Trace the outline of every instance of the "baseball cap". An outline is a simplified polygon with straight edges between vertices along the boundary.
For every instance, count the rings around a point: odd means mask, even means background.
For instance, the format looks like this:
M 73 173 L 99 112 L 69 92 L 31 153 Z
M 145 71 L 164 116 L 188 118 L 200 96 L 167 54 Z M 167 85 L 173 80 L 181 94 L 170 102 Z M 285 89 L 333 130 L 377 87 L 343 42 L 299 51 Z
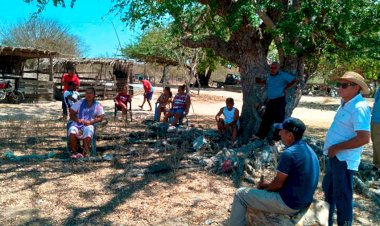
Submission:
M 283 129 L 293 133 L 295 135 L 299 135 L 297 136 L 302 137 L 303 134 L 306 129 L 306 127 L 304 123 L 299 119 L 291 117 L 290 117 L 286 119 L 285 120 L 283 123 L 278 123 L 274 124 L 274 127 L 277 129 Z

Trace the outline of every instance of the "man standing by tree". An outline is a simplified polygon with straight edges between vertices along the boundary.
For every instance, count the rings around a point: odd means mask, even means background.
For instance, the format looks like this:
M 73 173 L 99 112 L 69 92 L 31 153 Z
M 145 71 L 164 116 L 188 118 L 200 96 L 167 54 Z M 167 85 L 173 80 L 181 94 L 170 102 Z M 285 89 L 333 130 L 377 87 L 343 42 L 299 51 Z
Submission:
M 143 84 L 144 94 L 144 99 L 142 105 L 139 106 L 142 110 L 145 103 L 146 100 L 150 108 L 149 112 L 150 111 L 152 111 L 151 101 L 153 96 L 153 87 L 149 81 L 142 78 L 142 76 L 139 76 L 138 78 L 141 83 Z
M 69 82 L 75 83 L 74 84 L 76 88 L 74 91 L 75 91 L 79 88 L 80 84 L 79 78 L 78 77 L 75 71 L 75 69 L 74 65 L 70 64 L 68 64 L 66 70 L 67 68 L 67 73 L 65 73 L 62 77 L 61 82 L 63 86 L 63 94 L 68 90 L 69 86 Z M 62 102 L 63 116 L 63 120 L 66 121 L 67 119 L 68 112 L 67 111 L 67 107 L 64 98 L 63 98 Z
M 374 96 L 375 101 L 373 107 L 372 111 L 371 124 L 371 137 L 373 144 L 373 161 L 374 165 L 378 168 L 380 168 L 380 87 L 378 87 Z M 380 74 L 378 74 L 377 81 L 379 85 L 380 83 Z
M 351 226 L 353 218 L 353 180 L 354 172 L 358 170 L 363 149 L 363 145 L 368 144 L 370 137 L 370 110 L 368 105 L 360 93 L 368 94 L 369 90 L 362 76 L 355 72 L 347 72 L 337 81 L 338 94 L 342 99 L 341 104 L 327 133 L 324 148 L 324 154 L 329 156 L 326 172 L 322 185 L 326 201 L 330 204 L 329 217 L 329 225 L 333 225 L 333 217 L 336 206 L 337 209 L 337 224 Z
M 265 110 L 259 130 L 256 136 L 261 139 L 265 139 L 268 135 L 273 123 L 280 123 L 284 121 L 285 116 L 286 98 L 285 100 L 286 90 L 291 86 L 296 83 L 296 79 L 292 76 L 286 72 L 280 71 L 280 64 L 277 62 L 273 62 L 270 66 L 270 74 L 266 81 L 256 77 L 256 82 L 260 84 L 266 84 L 267 98 L 265 106 Z M 276 129 L 273 135 L 272 140 L 278 141 L 280 138 L 278 132 L 280 131 Z
M 248 188 L 241 188 L 236 192 L 233 203 L 229 223 L 230 226 L 246 226 L 246 211 L 247 207 L 262 211 L 283 214 L 293 214 L 309 205 L 313 199 L 313 195 L 318 184 L 320 171 L 319 162 L 315 152 L 302 140 L 303 134 L 306 128 L 304 124 L 301 120 L 294 118 L 288 118 L 281 124 L 275 124 L 280 131 L 281 140 L 287 146 L 280 158 L 277 168 L 277 173 L 274 179 L 269 183 L 264 181 L 263 177 L 258 185 L 258 189 Z

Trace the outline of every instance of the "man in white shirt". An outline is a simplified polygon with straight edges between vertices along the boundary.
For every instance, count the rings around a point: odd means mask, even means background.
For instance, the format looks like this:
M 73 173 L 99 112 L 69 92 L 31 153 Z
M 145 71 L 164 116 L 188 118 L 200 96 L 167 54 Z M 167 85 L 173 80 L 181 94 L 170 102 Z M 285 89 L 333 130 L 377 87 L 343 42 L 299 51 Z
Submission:
M 338 225 L 352 225 L 353 215 L 353 175 L 358 169 L 364 145 L 368 143 L 370 138 L 370 109 L 367 103 L 361 95 L 369 93 L 369 89 L 361 75 L 355 72 L 346 72 L 343 76 L 337 79 L 338 95 L 342 98 L 341 105 L 338 109 L 330 128 L 327 133 L 324 148 L 324 154 L 329 157 L 325 176 L 322 185 L 326 201 L 330 204 L 329 225 L 333 225 L 333 216 L 336 206 L 337 210 L 337 221 Z

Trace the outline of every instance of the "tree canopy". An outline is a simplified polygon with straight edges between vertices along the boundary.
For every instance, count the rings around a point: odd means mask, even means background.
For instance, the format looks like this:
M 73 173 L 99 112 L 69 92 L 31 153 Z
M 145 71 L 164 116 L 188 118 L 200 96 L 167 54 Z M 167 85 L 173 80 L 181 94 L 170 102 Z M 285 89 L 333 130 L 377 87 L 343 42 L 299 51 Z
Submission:
M 75 56 L 81 56 L 84 50 L 84 45 L 81 40 L 77 36 L 70 34 L 70 30 L 66 27 L 61 25 L 56 21 L 48 19 L 32 18 L 27 20 L 23 20 L 7 28 L 0 29 L 1 44 L 9 46 L 15 46 L 30 47 L 52 51 L 55 51 L 64 54 Z

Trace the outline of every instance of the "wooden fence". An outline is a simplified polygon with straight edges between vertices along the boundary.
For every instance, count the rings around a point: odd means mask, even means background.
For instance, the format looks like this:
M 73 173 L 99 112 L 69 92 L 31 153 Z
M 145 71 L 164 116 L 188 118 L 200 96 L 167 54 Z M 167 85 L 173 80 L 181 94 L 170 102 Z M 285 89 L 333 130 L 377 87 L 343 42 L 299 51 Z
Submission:
M 50 81 L 42 81 L 34 79 L 29 79 L 23 78 L 18 81 L 18 87 L 19 91 L 23 92 L 25 97 L 25 101 L 23 102 L 40 101 L 52 101 L 53 99 L 54 90 L 53 87 L 54 83 Z

